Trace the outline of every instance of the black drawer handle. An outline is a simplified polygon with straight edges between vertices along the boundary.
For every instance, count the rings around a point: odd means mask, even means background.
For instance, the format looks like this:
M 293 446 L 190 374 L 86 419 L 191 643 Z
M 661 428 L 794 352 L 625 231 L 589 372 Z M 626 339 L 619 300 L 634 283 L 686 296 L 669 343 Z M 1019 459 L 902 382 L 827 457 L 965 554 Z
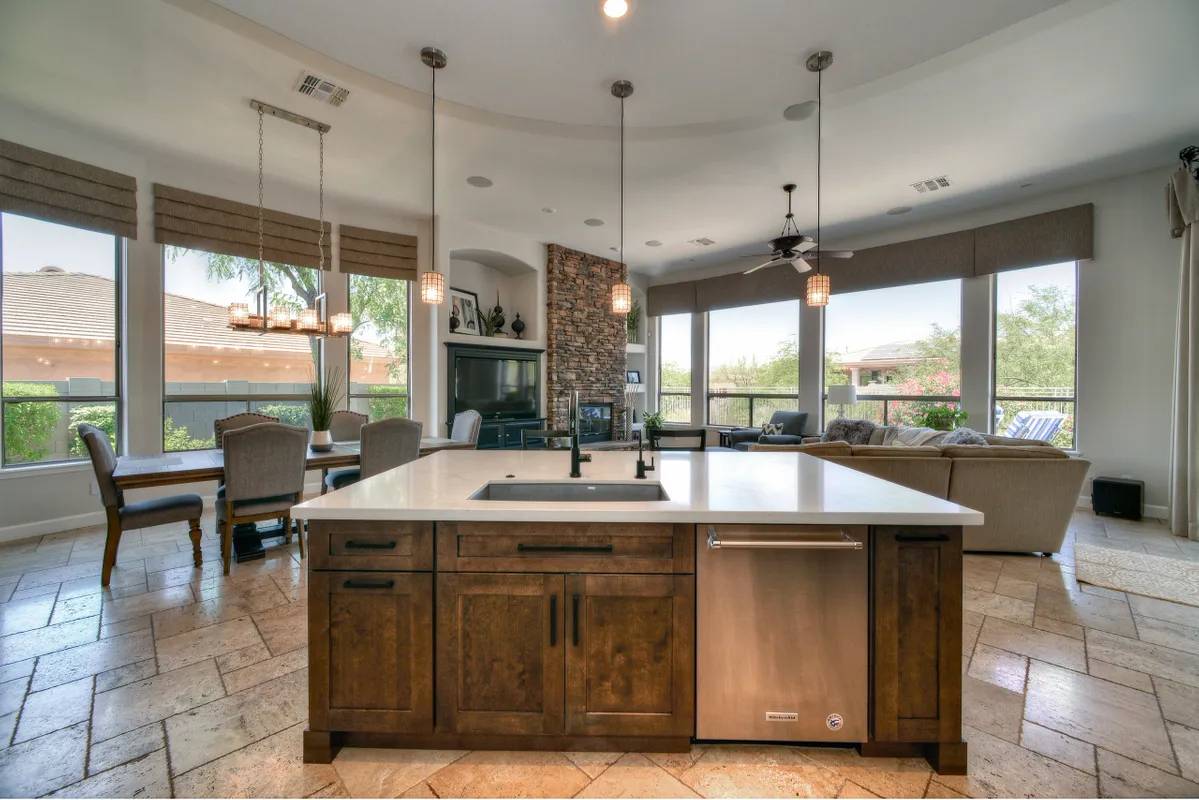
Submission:
M 557 594 L 550 596 L 550 647 L 557 646 Z
M 580 642 L 579 623 L 580 594 L 574 594 L 572 598 L 572 629 L 573 645 L 577 647 Z
M 396 548 L 397 541 L 378 542 L 347 540 L 345 543 L 345 549 L 362 549 L 385 550 L 392 550 Z
M 343 582 L 343 588 L 350 589 L 388 589 L 393 588 L 395 584 L 394 580 L 376 581 L 354 580 L 350 579 Z
M 544 553 L 611 553 L 614 549 L 614 544 L 592 545 L 574 545 L 564 544 L 550 545 L 518 543 L 517 552 Z
M 895 539 L 899 542 L 948 542 L 951 538 L 945 534 L 929 534 L 925 535 L 915 534 L 896 534 Z

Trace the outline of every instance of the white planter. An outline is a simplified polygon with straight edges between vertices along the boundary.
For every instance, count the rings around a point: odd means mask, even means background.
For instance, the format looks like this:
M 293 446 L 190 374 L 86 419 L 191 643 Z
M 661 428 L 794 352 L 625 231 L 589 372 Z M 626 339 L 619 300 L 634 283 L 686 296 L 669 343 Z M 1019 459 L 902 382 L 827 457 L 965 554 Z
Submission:
M 332 449 L 333 445 L 333 440 L 330 431 L 326 430 L 322 431 L 312 431 L 310 442 L 313 450 L 320 451 L 327 451 Z

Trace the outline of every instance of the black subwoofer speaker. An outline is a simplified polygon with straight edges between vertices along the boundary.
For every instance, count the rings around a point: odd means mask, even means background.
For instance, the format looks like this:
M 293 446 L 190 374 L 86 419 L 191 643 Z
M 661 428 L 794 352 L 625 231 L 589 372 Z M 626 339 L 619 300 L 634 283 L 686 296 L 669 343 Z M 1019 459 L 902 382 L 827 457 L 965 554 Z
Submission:
M 1144 482 L 1139 480 L 1104 477 L 1098 477 L 1092 480 L 1092 505 L 1095 513 L 1137 520 L 1142 518 L 1144 507 Z

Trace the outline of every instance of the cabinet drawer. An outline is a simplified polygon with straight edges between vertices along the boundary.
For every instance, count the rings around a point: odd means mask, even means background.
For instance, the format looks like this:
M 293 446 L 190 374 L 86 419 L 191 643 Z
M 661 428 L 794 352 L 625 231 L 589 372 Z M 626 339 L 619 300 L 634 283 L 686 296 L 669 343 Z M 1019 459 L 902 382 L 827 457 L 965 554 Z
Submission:
M 691 573 L 694 568 L 693 527 L 688 525 L 628 523 L 438 523 L 437 528 L 438 570 L 469 572 L 662 573 Z
M 309 541 L 311 568 L 317 570 L 431 570 L 433 562 L 432 543 L 432 524 L 427 522 L 379 522 L 311 521 L 309 528 Z

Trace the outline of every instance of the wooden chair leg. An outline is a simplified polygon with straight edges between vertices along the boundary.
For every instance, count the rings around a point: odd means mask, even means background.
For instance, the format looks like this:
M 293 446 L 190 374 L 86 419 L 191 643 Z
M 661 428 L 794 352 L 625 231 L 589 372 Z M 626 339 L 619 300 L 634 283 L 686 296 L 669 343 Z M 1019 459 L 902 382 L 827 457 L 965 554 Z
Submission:
M 290 522 L 291 522 L 290 515 L 279 518 L 281 523 L 284 535 L 284 542 L 289 545 L 292 539 L 292 530 Z
M 102 587 L 109 587 L 111 572 L 116 562 L 117 554 L 122 531 L 119 515 L 119 511 L 115 508 L 106 508 L 107 518 L 107 528 L 105 545 L 103 557 L 101 583 Z
M 202 564 L 201 541 L 202 532 L 199 519 L 189 520 L 189 534 L 192 544 L 194 567 L 199 568 Z
M 296 520 L 295 523 L 299 550 L 299 554 L 302 561 L 305 557 L 304 533 L 305 535 L 304 520 Z M 289 516 L 288 521 L 289 529 L 292 524 L 291 519 Z

